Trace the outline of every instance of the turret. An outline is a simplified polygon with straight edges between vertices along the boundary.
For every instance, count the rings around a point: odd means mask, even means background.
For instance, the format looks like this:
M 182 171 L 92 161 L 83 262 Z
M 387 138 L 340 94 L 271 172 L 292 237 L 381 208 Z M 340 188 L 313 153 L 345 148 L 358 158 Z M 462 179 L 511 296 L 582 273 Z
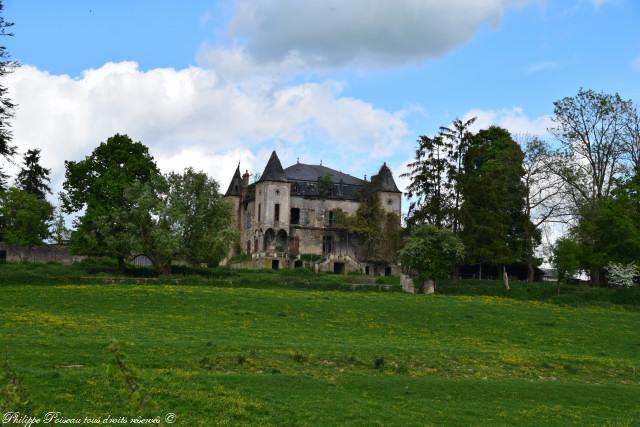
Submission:
M 232 204 L 234 214 L 237 228 L 240 230 L 241 224 L 241 217 L 240 204 L 242 192 L 243 181 L 240 175 L 239 164 L 238 165 L 227 190 L 224 197 L 227 200 Z
M 287 245 L 290 217 L 290 189 L 291 185 L 287 178 L 277 154 L 273 151 L 259 181 L 256 183 L 255 204 L 255 221 L 264 232 L 264 247 L 266 251 L 283 252 L 287 250 Z
M 388 213 L 394 213 L 401 217 L 401 203 L 402 193 L 398 188 L 395 182 L 391 171 L 385 162 L 379 170 L 378 174 L 372 177 L 372 182 L 375 186 L 375 190 L 378 194 L 379 199 L 384 210 Z

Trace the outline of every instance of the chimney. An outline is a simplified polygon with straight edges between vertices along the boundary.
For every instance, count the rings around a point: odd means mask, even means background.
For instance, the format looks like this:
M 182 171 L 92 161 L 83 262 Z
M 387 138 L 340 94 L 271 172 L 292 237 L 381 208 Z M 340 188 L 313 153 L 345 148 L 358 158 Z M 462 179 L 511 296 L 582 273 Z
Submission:
M 242 177 L 242 187 L 244 188 L 248 187 L 249 183 L 249 179 L 250 175 L 249 176 L 248 170 L 246 170 Z

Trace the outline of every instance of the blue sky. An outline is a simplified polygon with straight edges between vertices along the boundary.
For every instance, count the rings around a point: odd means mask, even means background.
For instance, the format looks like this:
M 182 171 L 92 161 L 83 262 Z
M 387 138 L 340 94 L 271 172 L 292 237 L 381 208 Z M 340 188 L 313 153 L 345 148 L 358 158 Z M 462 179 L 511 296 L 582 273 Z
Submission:
M 464 0 L 411 2 L 381 0 L 373 6 L 361 0 L 297 2 L 293 0 L 181 1 L 5 0 L 5 18 L 15 22 L 15 37 L 5 41 L 11 55 L 24 66 L 10 77 L 8 85 L 19 106 L 14 126 L 16 142 L 21 150 L 33 147 L 43 148 L 46 164 L 54 170 L 54 188 L 60 188 L 64 160 L 81 158 L 112 133 L 123 132 L 147 144 L 163 169 L 175 169 L 190 165 L 207 171 L 226 185 L 238 161 L 251 171 L 260 171 L 271 149 L 276 148 L 285 164 L 295 161 L 318 162 L 360 176 L 373 173 L 386 160 L 398 175 L 411 155 L 417 135 L 432 133 L 458 116 L 479 115 L 479 126 L 503 125 L 515 133 L 544 133 L 556 99 L 574 94 L 581 87 L 617 93 L 640 102 L 640 2 L 633 0 Z

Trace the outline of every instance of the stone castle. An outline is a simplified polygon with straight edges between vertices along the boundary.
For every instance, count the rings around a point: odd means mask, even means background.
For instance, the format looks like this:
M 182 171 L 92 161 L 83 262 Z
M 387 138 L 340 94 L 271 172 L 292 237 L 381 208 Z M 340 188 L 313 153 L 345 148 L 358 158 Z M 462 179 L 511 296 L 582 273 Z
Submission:
M 224 196 L 232 204 L 241 244 L 233 250 L 233 255 L 250 255 L 251 261 L 245 256 L 244 267 L 273 269 L 306 267 L 321 271 L 332 271 L 338 273 L 357 271 L 367 274 L 396 274 L 395 265 L 381 265 L 364 259 L 349 234 L 335 228 L 333 222 L 333 210 L 340 209 L 347 214 L 354 214 L 360 205 L 359 197 L 369 181 L 364 180 L 324 166 L 298 163 L 283 169 L 275 150 L 258 181 L 249 185 L 249 171 L 241 176 L 239 165 Z M 396 186 L 391 172 L 385 163 L 378 172 L 375 191 L 385 212 L 397 214 L 400 219 L 402 194 Z

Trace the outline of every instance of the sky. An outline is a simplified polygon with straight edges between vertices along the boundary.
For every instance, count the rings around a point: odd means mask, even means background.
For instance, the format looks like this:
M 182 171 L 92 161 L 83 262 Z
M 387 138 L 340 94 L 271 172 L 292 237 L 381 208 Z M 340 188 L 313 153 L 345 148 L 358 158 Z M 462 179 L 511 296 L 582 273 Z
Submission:
M 251 173 L 260 173 L 274 148 L 285 167 L 295 162 L 320 163 L 359 177 L 374 174 L 386 161 L 402 190 L 408 181 L 399 177 L 412 157 L 418 136 L 432 134 L 456 118 L 478 117 L 476 128 L 500 125 L 517 134 L 538 135 L 554 143 L 546 130 L 552 126 L 553 101 L 576 94 L 580 87 L 613 93 L 640 103 L 640 2 L 636 0 L 265 0 L 188 1 L 138 0 L 5 0 L 4 18 L 15 23 L 14 36 L 2 40 L 9 52 L 22 66 L 2 81 L 18 106 L 13 122 L 14 142 L 22 153 L 31 148 L 41 148 L 45 167 L 51 168 L 54 203 L 64 178 L 64 160 L 82 160 L 101 142 L 118 132 L 145 143 L 163 171 L 180 171 L 189 165 L 218 179 L 224 192 L 238 163 Z

